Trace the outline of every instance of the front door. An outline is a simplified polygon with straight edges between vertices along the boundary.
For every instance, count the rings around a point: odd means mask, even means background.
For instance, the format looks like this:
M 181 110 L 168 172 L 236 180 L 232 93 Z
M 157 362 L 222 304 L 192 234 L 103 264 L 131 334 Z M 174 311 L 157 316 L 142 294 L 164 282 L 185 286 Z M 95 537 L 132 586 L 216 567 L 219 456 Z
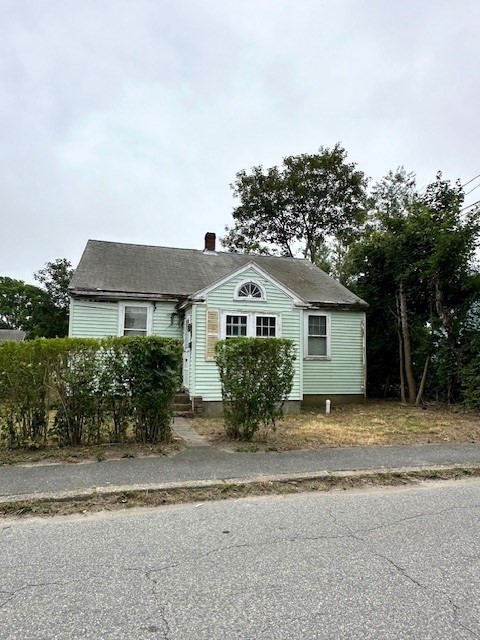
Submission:
M 192 345 L 192 327 L 191 316 L 186 316 L 184 321 L 183 340 L 183 386 L 188 390 L 190 386 L 190 365 Z

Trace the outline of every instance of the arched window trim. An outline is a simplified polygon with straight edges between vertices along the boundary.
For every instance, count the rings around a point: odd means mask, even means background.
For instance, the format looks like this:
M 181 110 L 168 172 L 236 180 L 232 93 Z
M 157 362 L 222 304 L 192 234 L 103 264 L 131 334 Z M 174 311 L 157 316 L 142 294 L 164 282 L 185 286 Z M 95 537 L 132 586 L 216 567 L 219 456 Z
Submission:
M 234 300 L 247 301 L 265 301 L 267 298 L 265 289 L 262 283 L 254 279 L 250 278 L 241 282 L 236 286 L 234 294 Z M 239 293 L 243 286 L 250 283 L 256 285 L 259 289 L 261 293 L 261 297 L 250 297 L 240 296 Z

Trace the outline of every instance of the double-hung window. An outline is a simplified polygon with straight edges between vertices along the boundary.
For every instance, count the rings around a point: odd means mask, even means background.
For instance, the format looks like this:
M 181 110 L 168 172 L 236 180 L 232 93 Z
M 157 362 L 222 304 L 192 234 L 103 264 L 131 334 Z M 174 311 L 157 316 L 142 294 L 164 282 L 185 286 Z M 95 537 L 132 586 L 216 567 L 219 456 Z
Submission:
M 146 336 L 151 334 L 151 317 L 152 313 L 151 309 L 151 305 L 145 304 L 137 304 L 121 303 L 120 310 L 119 334 L 126 336 Z
M 328 313 L 315 312 L 311 313 L 305 312 L 305 358 L 330 359 L 330 317 Z
M 239 313 L 233 312 L 224 314 L 223 333 L 226 339 L 234 337 L 279 337 L 280 333 L 279 315 L 273 315 L 250 313 Z
M 233 315 L 226 315 L 225 334 L 225 338 L 238 337 L 246 337 L 248 330 L 248 315 Z
M 276 337 L 277 333 L 277 316 L 255 316 L 255 333 L 256 337 Z

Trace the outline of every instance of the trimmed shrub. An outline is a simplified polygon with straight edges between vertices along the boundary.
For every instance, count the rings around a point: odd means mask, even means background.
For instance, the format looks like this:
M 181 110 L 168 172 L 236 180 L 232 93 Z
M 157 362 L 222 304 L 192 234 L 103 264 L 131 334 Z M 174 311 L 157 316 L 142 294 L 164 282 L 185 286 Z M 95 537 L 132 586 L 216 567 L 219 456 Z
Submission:
M 216 343 L 216 361 L 219 368 L 222 389 L 223 407 L 226 433 L 231 438 L 249 441 L 261 426 L 275 428 L 276 420 L 283 416 L 283 406 L 292 387 L 294 373 L 295 347 L 292 341 L 283 339 L 247 338 L 231 338 Z
M 103 442 L 121 442 L 126 440 L 128 427 L 132 424 L 135 440 L 143 442 L 168 442 L 171 437 L 170 426 L 174 394 L 180 383 L 179 374 L 181 363 L 181 341 L 157 337 L 134 337 L 127 338 L 84 339 L 80 338 L 44 339 L 14 343 L 7 342 L 0 345 L 0 444 L 8 447 L 41 446 L 49 441 L 64 445 L 97 444 Z M 52 424 L 52 410 L 55 416 Z

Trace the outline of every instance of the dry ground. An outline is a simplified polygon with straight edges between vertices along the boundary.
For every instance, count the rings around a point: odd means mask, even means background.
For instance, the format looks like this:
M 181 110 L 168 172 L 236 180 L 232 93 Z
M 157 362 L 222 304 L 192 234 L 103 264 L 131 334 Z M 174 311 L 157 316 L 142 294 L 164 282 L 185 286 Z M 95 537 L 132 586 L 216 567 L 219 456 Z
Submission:
M 459 443 L 480 442 L 480 413 L 465 413 L 457 407 L 451 408 L 444 405 L 431 405 L 424 409 L 417 407 L 407 406 L 391 401 L 370 401 L 363 405 L 350 405 L 334 408 L 329 416 L 320 411 L 307 411 L 297 416 L 286 416 L 284 422 L 279 422 L 275 431 L 261 431 L 256 434 L 252 443 L 240 443 L 231 441 L 225 436 L 222 419 L 197 418 L 190 421 L 193 427 L 213 444 L 223 448 L 246 451 L 256 451 L 265 450 L 282 451 L 296 449 L 315 449 L 325 447 L 345 446 L 438 443 L 452 442 Z
M 0 449 L 0 464 L 50 463 L 59 462 L 77 463 L 94 460 L 101 461 L 109 459 L 129 458 L 151 456 L 170 455 L 184 448 L 183 441 L 175 437 L 170 444 L 146 444 L 136 443 L 92 445 L 75 447 L 71 446 L 62 447 L 54 446 L 47 446 L 36 450 L 28 449 L 18 449 L 14 450 Z

